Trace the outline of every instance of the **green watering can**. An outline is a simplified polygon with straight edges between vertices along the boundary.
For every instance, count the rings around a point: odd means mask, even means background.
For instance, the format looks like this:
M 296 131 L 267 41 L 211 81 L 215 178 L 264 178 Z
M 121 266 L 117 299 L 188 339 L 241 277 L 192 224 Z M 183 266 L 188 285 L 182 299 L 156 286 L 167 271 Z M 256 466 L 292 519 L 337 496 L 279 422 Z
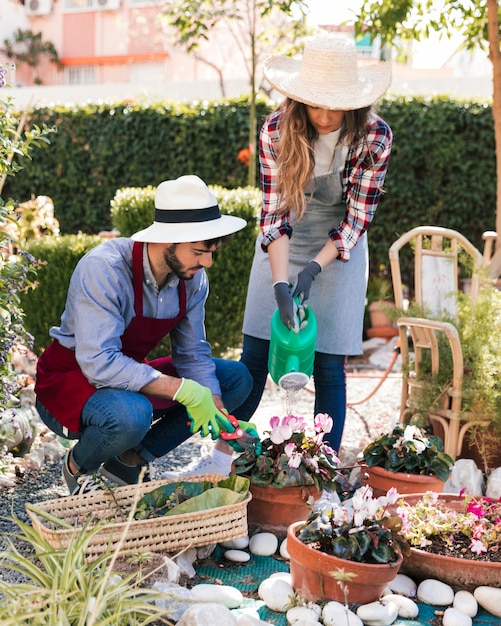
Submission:
M 296 391 L 304 387 L 308 382 L 313 372 L 317 331 L 317 322 L 313 311 L 303 304 L 305 316 L 302 321 L 308 323 L 297 333 L 287 328 L 281 321 L 278 307 L 271 318 L 271 333 L 268 363 L 268 370 L 273 381 L 283 389 Z

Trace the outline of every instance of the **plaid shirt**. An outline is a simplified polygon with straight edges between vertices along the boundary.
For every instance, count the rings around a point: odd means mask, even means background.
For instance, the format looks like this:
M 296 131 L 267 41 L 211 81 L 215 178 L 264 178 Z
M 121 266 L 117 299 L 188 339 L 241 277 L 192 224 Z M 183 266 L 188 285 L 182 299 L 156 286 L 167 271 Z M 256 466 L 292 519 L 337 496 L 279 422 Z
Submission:
M 340 261 L 349 261 L 350 251 L 367 229 L 374 216 L 382 191 L 391 150 L 392 134 L 390 127 L 378 115 L 372 114 L 369 119 L 367 141 L 362 140 L 350 146 L 344 168 L 342 177 L 343 199 L 346 203 L 347 209 L 345 216 L 341 223 L 329 231 L 328 235 L 338 248 Z M 269 116 L 261 129 L 259 143 L 260 173 L 263 202 L 260 224 L 264 238 L 262 243 L 263 251 L 272 242 L 283 235 L 291 236 L 290 213 L 279 215 L 277 211 L 279 197 L 277 193 L 277 167 L 276 163 L 280 134 L 279 128 L 280 120 L 280 112 L 276 111 Z

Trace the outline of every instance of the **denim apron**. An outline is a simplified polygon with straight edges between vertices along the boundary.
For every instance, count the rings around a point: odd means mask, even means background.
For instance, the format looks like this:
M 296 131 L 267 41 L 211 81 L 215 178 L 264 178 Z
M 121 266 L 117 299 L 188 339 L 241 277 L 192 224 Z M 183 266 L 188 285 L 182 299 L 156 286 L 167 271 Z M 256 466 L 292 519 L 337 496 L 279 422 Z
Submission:
M 349 262 L 334 260 L 314 279 L 307 304 L 315 313 L 318 323 L 316 350 L 323 353 L 341 355 L 356 355 L 362 353 L 363 324 L 368 268 L 368 254 L 367 237 L 365 233 L 351 251 Z M 289 265 L 289 282 L 295 281 L 298 273 L 320 250 L 327 240 L 329 231 L 341 222 L 346 212 L 346 205 L 343 201 L 342 176 L 346 152 L 339 147 L 335 152 L 332 166 L 327 174 L 315 177 L 313 193 L 307 193 L 307 207 L 302 219 L 292 223 L 293 233 L 290 242 Z M 262 234 L 256 240 L 255 254 L 250 274 L 243 328 L 245 334 L 263 339 L 270 339 L 270 321 L 276 306 L 268 254 L 261 250 Z
M 89 382 L 80 369 L 75 356 L 75 351 L 64 347 L 55 339 L 38 359 L 35 391 L 41 404 L 66 428 L 76 434 L 79 429 L 81 412 L 86 402 L 97 389 Z M 180 311 L 178 315 L 171 319 L 148 318 L 143 316 L 143 243 L 133 242 L 133 263 L 134 307 L 136 314 L 127 328 L 121 338 L 123 353 L 134 360 L 147 363 L 146 357 L 158 344 L 179 322 L 184 317 L 186 310 L 186 292 L 184 280 L 179 282 Z M 151 366 L 165 374 L 176 376 L 176 371 L 169 356 L 149 362 Z M 171 400 L 150 397 L 153 409 L 168 408 L 177 404 Z

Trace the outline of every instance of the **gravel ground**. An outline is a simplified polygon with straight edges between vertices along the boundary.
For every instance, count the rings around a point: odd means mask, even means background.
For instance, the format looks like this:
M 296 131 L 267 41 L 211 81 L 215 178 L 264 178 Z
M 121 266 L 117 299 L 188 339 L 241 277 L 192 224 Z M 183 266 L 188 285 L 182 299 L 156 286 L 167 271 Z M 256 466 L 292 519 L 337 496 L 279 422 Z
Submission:
M 375 344 L 380 347 L 374 351 L 374 344 L 367 347 L 364 357 L 350 360 L 348 368 L 348 409 L 345 429 L 340 455 L 343 466 L 352 464 L 359 450 L 370 440 L 381 432 L 389 430 L 398 418 L 401 381 L 398 362 L 378 389 L 370 398 L 366 399 L 380 382 L 393 353 L 392 342 L 388 344 Z M 0 487 L 0 551 L 7 547 L 7 538 L 13 538 L 18 529 L 11 518 L 16 515 L 21 521 L 29 521 L 25 509 L 25 502 L 35 503 L 68 495 L 67 489 L 61 478 L 61 463 L 46 463 L 39 471 L 26 469 L 20 465 L 16 487 Z M 274 415 L 285 415 L 286 411 L 311 418 L 313 413 L 314 394 L 306 388 L 288 398 L 286 393 L 269 380 L 264 395 L 253 420 L 261 434 L 268 425 L 270 417 Z M 196 435 L 177 449 L 154 463 L 154 472 L 157 476 L 164 470 L 181 468 L 198 456 L 202 445 L 206 445 L 207 441 Z M 13 580 L 13 573 L 0 570 L 0 577 L 6 580 Z M 15 541 L 16 545 L 24 552 L 25 548 Z

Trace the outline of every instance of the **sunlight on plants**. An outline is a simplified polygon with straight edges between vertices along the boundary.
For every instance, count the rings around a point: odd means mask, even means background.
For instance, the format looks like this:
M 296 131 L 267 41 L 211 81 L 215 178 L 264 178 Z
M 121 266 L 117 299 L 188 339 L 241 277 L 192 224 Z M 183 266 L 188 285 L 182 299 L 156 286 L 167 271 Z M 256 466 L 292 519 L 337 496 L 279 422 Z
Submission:
M 0 568 L 20 573 L 23 582 L 10 584 L 0 580 L 0 592 L 2 599 L 0 606 L 0 624 L 7 626 L 18 626 L 24 624 L 87 626 L 123 625 L 128 626 L 153 623 L 172 624 L 165 616 L 165 610 L 155 606 L 155 600 L 165 596 L 144 586 L 145 578 L 141 571 L 123 577 L 113 571 L 113 565 L 119 555 L 119 549 L 106 551 L 103 555 L 91 562 L 86 558 L 86 550 L 95 534 L 102 531 L 104 523 L 89 528 L 90 521 L 78 532 L 73 535 L 67 548 L 56 549 L 36 530 L 14 516 L 15 522 L 21 531 L 14 536 L 20 541 L 31 546 L 36 554 L 26 557 L 9 539 L 9 548 L 0 553 Z

